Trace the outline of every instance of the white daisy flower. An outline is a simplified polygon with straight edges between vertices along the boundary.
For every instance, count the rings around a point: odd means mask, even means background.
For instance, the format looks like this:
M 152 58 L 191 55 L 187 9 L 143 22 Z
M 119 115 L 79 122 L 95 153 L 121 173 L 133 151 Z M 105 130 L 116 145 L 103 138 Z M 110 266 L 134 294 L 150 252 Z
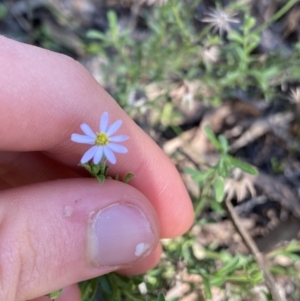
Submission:
M 83 123 L 80 127 L 85 135 L 75 134 L 77 133 L 71 135 L 71 140 L 74 142 L 93 145 L 90 149 L 86 151 L 81 159 L 81 163 L 84 164 L 93 159 L 93 164 L 98 164 L 102 159 L 104 155 L 111 164 L 116 164 L 116 158 L 114 153 L 127 153 L 128 149 L 122 145 L 115 143 L 126 141 L 129 137 L 125 135 L 113 136 L 122 124 L 122 120 L 118 120 L 109 126 L 108 127 L 109 117 L 108 112 L 104 112 L 101 117 L 100 122 L 99 128 L 99 132 L 94 132 L 87 124 Z

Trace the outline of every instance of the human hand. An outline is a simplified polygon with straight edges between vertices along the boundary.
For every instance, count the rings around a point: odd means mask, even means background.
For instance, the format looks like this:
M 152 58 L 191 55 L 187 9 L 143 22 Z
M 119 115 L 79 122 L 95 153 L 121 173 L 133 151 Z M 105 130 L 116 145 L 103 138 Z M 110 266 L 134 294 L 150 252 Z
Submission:
M 80 64 L 65 56 L 0 37 L 0 83 L 1 87 L 0 102 L 1 113 L 0 128 L 0 300 L 13 301 L 23 301 L 39 297 L 63 287 L 69 286 L 58 300 L 67 301 L 80 301 L 80 294 L 74 283 L 116 270 L 129 275 L 144 272 L 158 262 L 161 250 L 158 240 L 164 237 L 173 237 L 183 233 L 192 225 L 193 211 L 188 195 L 174 166 L 153 141 L 128 117 L 111 97 L 103 90 Z M 70 140 L 71 133 L 78 133 L 80 124 L 86 122 L 95 130 L 98 126 L 100 116 L 104 111 L 108 111 L 111 121 L 124 120 L 120 131 L 129 136 L 129 140 L 124 143 L 129 153 L 117 156 L 117 164 L 110 166 L 110 173 L 122 175 L 132 171 L 135 175 L 130 185 L 107 179 L 102 186 L 93 178 L 88 178 L 78 164 L 87 146 L 74 143 Z M 138 243 L 143 243 L 149 247 L 143 254 L 135 255 Z

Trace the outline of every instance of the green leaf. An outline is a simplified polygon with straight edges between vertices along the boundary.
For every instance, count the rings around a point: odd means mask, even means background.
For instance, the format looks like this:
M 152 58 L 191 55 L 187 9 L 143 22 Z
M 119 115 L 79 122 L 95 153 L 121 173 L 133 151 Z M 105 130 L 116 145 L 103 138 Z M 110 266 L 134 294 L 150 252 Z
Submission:
M 228 39 L 239 43 L 239 44 L 243 45 L 244 40 L 242 36 L 237 32 L 235 31 L 233 31 L 228 34 Z
M 278 76 L 278 75 L 280 72 L 279 68 L 277 66 L 273 66 L 265 70 L 263 74 L 264 74 L 264 77 L 268 78 L 268 79 L 273 77 Z
M 220 176 L 224 178 L 227 178 L 231 169 L 229 165 L 228 167 L 228 162 L 226 160 L 226 156 L 221 156 L 219 160 L 217 165 L 218 169 L 217 169 Z
M 246 15 L 244 20 L 244 24 L 243 27 L 244 31 L 248 33 L 255 25 L 256 24 L 256 20 L 255 18 L 248 15 Z
M 100 183 L 101 185 L 105 180 L 105 176 L 102 174 L 100 174 L 96 176 Z
M 203 277 L 203 279 L 204 291 L 207 299 L 212 299 L 212 295 L 211 288 L 209 281 L 207 278 L 208 277 Z
M 239 259 L 238 257 L 234 257 L 226 263 L 224 267 L 220 269 L 217 273 L 217 275 L 225 277 L 224 276 L 232 272 L 240 268 L 239 263 Z
M 233 71 L 229 71 L 225 74 L 227 75 L 221 79 L 220 78 L 220 82 L 224 85 L 229 85 L 229 86 L 236 82 L 236 81 L 241 80 L 241 76 L 243 76 L 239 70 L 235 70 Z M 239 53 L 239 51 L 237 51 L 241 48 L 237 48 L 236 51 L 238 53 L 242 55 L 243 55 L 243 53 Z M 242 58 L 239 59 L 242 61 Z
M 259 174 L 257 169 L 251 165 L 241 161 L 228 155 L 227 157 L 226 155 L 226 160 L 232 164 L 234 166 L 249 174 L 256 176 Z
M 185 167 L 184 170 L 184 172 L 192 176 L 193 177 L 194 177 L 201 173 L 201 172 L 195 169 L 189 167 Z
M 222 147 L 220 143 L 216 137 L 214 133 L 209 125 L 206 125 L 204 128 L 205 133 L 210 142 L 215 146 L 217 150 L 221 150 Z
M 161 292 L 158 294 L 157 301 L 165 301 L 165 297 L 163 293 Z
M 106 275 L 105 275 L 98 277 L 98 279 L 101 291 L 106 294 L 112 294 L 112 289 L 111 284 L 109 280 L 110 274 Z
M 257 283 L 262 281 L 263 280 L 262 271 L 260 270 L 254 270 L 256 271 L 251 271 L 251 272 L 249 276 L 251 277 L 249 277 L 253 283 Z
M 97 175 L 99 173 L 100 169 L 100 164 L 94 165 L 96 164 L 92 164 L 91 167 L 91 171 L 92 175 Z
M 48 298 L 52 300 L 54 300 L 58 298 L 58 296 L 59 298 L 62 292 L 62 289 L 60 289 L 47 295 Z
M 226 280 L 222 274 L 222 276 L 218 276 L 214 275 L 213 276 L 210 282 L 211 285 L 219 287 L 223 285 Z
M 110 10 L 109 12 L 108 10 L 107 16 L 110 30 L 110 34 L 111 34 L 113 39 L 116 40 L 118 37 L 118 30 L 117 19 L 117 15 L 114 11 Z
M 227 153 L 229 149 L 228 141 L 226 137 L 224 135 L 220 135 L 219 134 L 218 139 L 222 147 L 222 151 L 225 153 Z
M 169 102 L 165 104 L 162 111 L 161 119 L 161 123 L 165 126 L 167 126 L 171 124 L 173 109 L 173 104 Z
M 103 173 L 105 177 L 107 177 L 107 173 L 109 168 L 109 166 L 105 165 L 104 172 Z
M 214 169 L 212 168 L 211 168 L 206 171 L 199 171 L 188 167 L 183 170 L 187 173 L 190 174 L 194 181 L 198 183 L 202 182 L 208 178 L 208 177 L 214 173 Z
M 107 39 L 106 35 L 96 30 L 90 30 L 86 33 L 86 37 L 92 39 L 106 40 Z
M 224 179 L 221 177 L 219 177 L 215 180 L 214 185 L 214 189 L 216 201 L 219 202 L 219 203 L 223 201 L 225 191 L 224 193 Z
M 132 173 L 127 173 L 123 179 L 124 184 L 125 183 L 129 183 L 130 180 L 136 176 Z
M 81 164 L 88 172 L 92 174 L 92 170 L 90 165 L 88 164 Z
M 260 38 L 259 36 L 255 34 L 250 34 L 252 35 L 248 36 L 246 50 L 247 53 L 250 54 L 252 50 L 256 48 L 259 44 L 260 42 Z
M 84 281 L 79 284 L 81 291 L 82 294 L 81 301 L 90 301 L 95 300 L 95 296 L 97 292 L 98 288 L 98 278 L 94 278 L 87 281 Z
M 117 275 L 119 274 L 112 273 L 111 276 L 111 282 L 117 283 L 119 287 L 125 290 L 130 290 L 132 287 L 132 282 L 130 278 L 125 276 Z

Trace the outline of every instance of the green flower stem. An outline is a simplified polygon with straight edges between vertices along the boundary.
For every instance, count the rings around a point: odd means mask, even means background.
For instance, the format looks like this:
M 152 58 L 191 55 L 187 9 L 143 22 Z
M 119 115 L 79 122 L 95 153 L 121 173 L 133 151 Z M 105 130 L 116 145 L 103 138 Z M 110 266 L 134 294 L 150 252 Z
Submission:
M 181 19 L 178 9 L 178 1 L 176 0 L 171 2 L 172 10 L 174 14 L 176 22 L 178 26 L 182 32 L 184 40 L 190 44 L 191 42 L 191 38 L 189 33 L 186 29 Z
M 201 192 L 201 196 L 199 201 L 195 209 L 195 219 L 197 219 L 200 214 L 205 206 L 206 206 L 207 202 L 207 197 L 209 193 L 211 187 L 212 181 L 210 180 L 206 183 L 208 184 L 204 186 L 202 191 Z
M 100 163 L 100 174 L 104 174 L 102 175 L 106 176 L 105 172 L 106 166 L 106 158 L 104 155 Z
M 98 179 L 101 184 L 104 183 L 105 179 L 109 179 L 120 180 L 118 175 L 117 174 L 114 178 L 110 176 L 108 176 L 108 171 L 109 167 L 110 166 L 106 165 L 106 158 L 104 155 L 102 159 L 98 164 L 91 163 L 93 162 L 82 164 L 82 165 L 91 175 Z M 129 172 L 129 173 L 126 174 L 121 181 L 127 184 L 135 176 L 134 174 Z
M 285 14 L 287 13 L 287 11 L 291 9 L 293 5 L 295 5 L 300 0 L 290 0 L 276 13 L 267 21 L 258 27 L 255 31 L 256 33 L 260 33 L 264 30 L 274 22 L 280 18 Z
M 205 195 L 201 197 L 195 209 L 195 219 L 197 219 L 200 214 L 205 206 L 206 204 L 206 197 Z
M 94 300 L 95 296 L 97 292 L 98 283 L 98 279 L 96 278 L 89 280 L 81 283 L 80 286 L 82 296 L 81 297 L 81 301 L 87 301 Z

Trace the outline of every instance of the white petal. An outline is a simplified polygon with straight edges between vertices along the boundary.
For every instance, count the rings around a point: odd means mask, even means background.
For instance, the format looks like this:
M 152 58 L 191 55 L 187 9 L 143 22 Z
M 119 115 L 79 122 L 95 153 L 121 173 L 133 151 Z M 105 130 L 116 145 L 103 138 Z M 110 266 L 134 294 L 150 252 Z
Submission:
M 116 158 L 114 154 L 110 148 L 106 147 L 104 149 L 104 153 L 107 159 L 110 163 L 115 164 L 116 162 Z
M 85 135 L 76 134 L 72 134 L 71 136 L 71 140 L 74 142 L 86 144 L 93 144 L 95 143 L 95 139 Z
M 86 151 L 81 159 L 81 163 L 83 164 L 86 163 L 93 158 L 98 148 L 98 146 L 94 146 L 92 147 L 87 151 Z
M 111 143 L 110 143 L 106 146 L 108 147 L 113 151 L 117 153 L 127 153 L 128 151 L 128 149 L 122 145 Z
M 116 142 L 121 142 L 125 141 L 129 139 L 129 137 L 125 135 L 121 135 L 117 136 L 114 136 L 109 138 L 109 141 Z
M 113 134 L 119 129 L 122 124 L 122 120 L 118 120 L 111 125 L 109 127 L 106 132 L 106 133 L 109 137 Z
M 100 132 L 106 132 L 108 124 L 109 118 L 109 116 L 107 112 L 104 112 L 101 117 L 100 124 Z
M 82 123 L 80 127 L 84 133 L 88 136 L 95 139 L 96 138 L 96 134 L 94 132 L 88 125 L 84 123 L 83 125 Z
M 102 146 L 98 146 L 98 148 L 94 156 L 93 162 L 95 163 L 93 164 L 98 164 L 101 160 L 103 156 L 103 148 Z

